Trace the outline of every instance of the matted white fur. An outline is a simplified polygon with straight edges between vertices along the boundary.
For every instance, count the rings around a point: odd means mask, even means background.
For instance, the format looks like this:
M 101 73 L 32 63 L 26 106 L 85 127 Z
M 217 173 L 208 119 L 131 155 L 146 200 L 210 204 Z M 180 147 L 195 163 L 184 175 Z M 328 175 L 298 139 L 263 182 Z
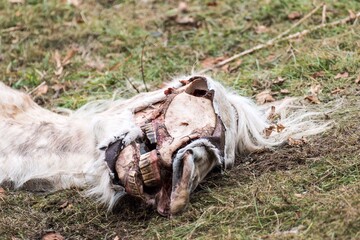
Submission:
M 148 93 L 142 93 L 128 100 L 102 101 L 90 102 L 68 116 L 63 116 L 42 108 L 37 105 L 25 94 L 10 88 L 0 82 L 0 184 L 4 182 L 12 182 L 16 189 L 30 181 L 45 180 L 52 185 L 52 190 L 66 189 L 72 187 L 86 188 L 88 193 L 96 196 L 99 201 L 106 204 L 111 208 L 122 194 L 113 191 L 108 168 L 104 160 L 105 156 L 102 149 L 117 139 L 123 138 L 125 143 L 130 143 L 143 134 L 134 121 L 134 113 L 165 98 L 164 89 Z M 319 120 L 323 113 L 309 111 L 306 106 L 296 105 L 296 99 L 288 99 L 275 104 L 276 111 L 281 116 L 279 123 L 285 126 L 284 130 L 266 137 L 263 132 L 270 124 L 267 118 L 269 111 L 256 105 L 249 98 L 238 96 L 210 78 L 206 77 L 210 89 L 214 90 L 217 98 L 215 111 L 230 122 L 226 130 L 226 137 L 225 156 L 222 165 L 228 168 L 234 164 L 235 155 L 258 150 L 264 148 L 272 148 L 280 145 L 287 141 L 289 137 L 300 138 L 320 133 L 331 127 L 331 123 Z M 170 86 L 179 87 L 178 79 L 188 79 L 192 76 L 176 78 Z

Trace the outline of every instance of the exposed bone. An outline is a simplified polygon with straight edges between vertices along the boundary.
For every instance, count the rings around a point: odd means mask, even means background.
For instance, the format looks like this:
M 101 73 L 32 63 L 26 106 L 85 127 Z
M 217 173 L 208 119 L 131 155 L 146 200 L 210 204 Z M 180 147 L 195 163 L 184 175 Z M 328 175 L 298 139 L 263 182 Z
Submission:
M 191 148 L 179 151 L 178 157 L 174 160 L 173 167 L 173 187 L 171 195 L 170 208 L 170 214 L 176 214 L 183 210 L 188 203 L 190 194 L 198 185 L 205 177 L 216 165 L 218 161 L 218 157 L 213 147 L 207 143 L 206 144 L 206 140 L 199 140 L 198 145 L 200 145 Z M 203 145 L 209 145 L 206 147 Z
M 188 152 L 184 154 L 182 161 L 182 172 L 180 173 L 174 173 L 177 174 L 181 174 L 181 180 L 178 184 L 173 187 L 173 190 L 171 194 L 170 209 L 170 213 L 172 214 L 176 214 L 183 210 L 184 210 L 185 206 L 188 204 L 191 191 L 191 186 L 189 186 L 191 183 L 191 178 L 193 174 L 194 168 L 194 163 L 193 156 L 194 155 L 189 152 Z
M 204 98 L 200 97 L 196 97 L 186 93 L 179 93 L 173 100 L 169 106 L 166 113 L 165 118 L 165 125 L 167 130 L 172 137 L 175 138 L 183 137 L 189 135 L 196 129 L 201 129 L 207 126 L 213 126 L 215 129 L 216 120 L 216 116 L 212 104 L 211 100 Z
M 201 136 L 200 135 L 199 133 L 194 133 L 179 139 L 175 139 L 174 141 L 169 143 L 167 142 L 159 149 L 159 153 L 161 157 L 161 162 L 164 166 L 169 167 L 171 167 L 172 163 L 172 157 L 175 151 L 184 146 L 192 139 L 195 139 Z

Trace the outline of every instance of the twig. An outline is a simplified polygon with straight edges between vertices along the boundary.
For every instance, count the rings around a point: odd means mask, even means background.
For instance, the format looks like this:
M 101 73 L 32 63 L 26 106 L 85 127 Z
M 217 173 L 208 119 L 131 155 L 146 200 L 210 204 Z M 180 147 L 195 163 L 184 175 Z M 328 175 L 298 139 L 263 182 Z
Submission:
M 330 23 L 323 23 L 314 27 L 298 32 L 276 40 L 275 41 L 272 39 L 267 42 L 263 44 L 256 45 L 256 46 L 252 48 L 239 53 L 214 65 L 214 66 L 201 70 L 197 73 L 201 74 L 205 73 L 214 69 L 217 68 L 221 67 L 245 55 L 251 54 L 252 53 L 258 50 L 269 47 L 277 43 L 304 36 L 312 32 L 323 28 L 330 27 L 338 25 L 346 24 L 348 22 L 353 20 L 357 20 L 360 16 L 360 11 L 356 14 Z
M 323 5 L 322 14 L 322 24 L 325 24 L 326 22 L 326 4 Z
M 276 37 L 270 40 L 271 41 L 275 41 L 281 38 L 286 35 L 293 29 L 298 26 L 309 18 L 315 13 L 323 6 L 325 6 L 324 2 L 316 7 L 310 12 L 294 24 L 288 29 L 282 33 L 280 34 Z
M 148 89 L 146 84 L 144 71 L 143 62 L 144 50 L 146 45 L 146 41 L 149 35 L 147 35 L 144 40 L 141 53 L 141 70 L 142 80 L 145 87 L 146 92 L 148 92 Z
M 333 26 L 345 24 L 350 21 L 355 20 L 360 17 L 360 13 L 359 11 L 356 15 L 347 17 L 346 18 L 331 22 L 332 23 L 327 23 L 321 24 L 317 26 L 312 27 L 312 28 L 301 31 L 288 36 L 284 38 L 277 42 L 279 42 L 284 41 L 292 39 L 301 37 L 310 33 L 311 32 L 324 28 L 329 27 L 333 27 Z
M 125 78 L 137 93 L 141 93 L 140 92 L 138 89 L 128 77 L 125 77 Z
M 15 27 L 11 27 L 6 29 L 2 29 L 0 32 L 2 33 L 6 33 L 20 30 L 24 29 L 24 27 L 22 26 L 13 26 Z
M 44 81 L 32 90 L 29 92 L 27 93 L 30 95 L 40 88 L 41 87 L 47 83 Z

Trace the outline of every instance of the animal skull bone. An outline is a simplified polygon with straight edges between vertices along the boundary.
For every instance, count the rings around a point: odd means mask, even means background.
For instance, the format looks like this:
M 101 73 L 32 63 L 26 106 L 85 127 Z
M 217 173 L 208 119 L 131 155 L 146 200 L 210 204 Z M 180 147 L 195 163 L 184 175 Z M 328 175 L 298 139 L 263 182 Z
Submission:
M 111 144 L 106 150 L 106 161 L 113 177 L 113 185 L 120 186 L 122 192 L 125 188 L 126 193 L 141 199 L 156 208 L 160 214 L 166 216 L 179 213 L 187 206 L 190 194 L 196 187 L 215 166 L 221 166 L 227 156 L 225 151 L 226 129 L 236 122 L 231 118 L 225 117 L 217 111 L 217 101 L 220 97 L 214 89 L 210 87 L 205 77 L 193 77 L 183 82 L 183 86 L 179 88 L 170 88 L 165 91 L 166 98 L 139 111 L 135 112 L 135 122 L 143 130 L 143 136 L 137 139 L 126 146 L 122 144 L 121 139 Z

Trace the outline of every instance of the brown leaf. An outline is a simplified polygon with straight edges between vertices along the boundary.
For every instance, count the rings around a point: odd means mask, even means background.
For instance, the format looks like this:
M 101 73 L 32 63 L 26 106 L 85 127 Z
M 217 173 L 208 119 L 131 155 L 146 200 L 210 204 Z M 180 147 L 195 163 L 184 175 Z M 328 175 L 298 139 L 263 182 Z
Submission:
M 287 89 L 281 89 L 280 92 L 282 94 L 290 94 L 290 91 Z
M 355 78 L 355 82 L 356 84 L 360 83 L 360 73 L 356 79 Z
M 310 96 L 306 96 L 305 99 L 306 100 L 307 100 L 311 103 L 316 104 L 320 104 L 320 101 L 317 96 L 313 95 L 308 95 Z
M 70 63 L 71 58 L 76 54 L 78 50 L 73 48 L 69 50 L 68 50 L 66 55 L 61 62 L 62 66 L 64 66 Z
M 311 75 L 314 79 L 315 78 L 324 77 L 325 76 L 325 72 L 323 71 L 318 71 L 320 72 L 316 72 Z
M 273 80 L 272 83 L 275 85 L 282 85 L 285 81 L 286 79 L 279 76 L 275 79 L 277 80 Z
M 349 16 L 351 19 L 356 19 L 356 15 L 352 10 L 348 10 Z
M 0 199 L 1 199 L 5 196 L 5 192 L 6 192 L 1 186 L 0 189 Z
M 302 14 L 298 12 L 293 12 L 289 13 L 287 17 L 288 17 L 289 20 L 296 20 L 301 18 L 302 16 Z
M 61 61 L 61 56 L 58 50 L 56 50 L 53 57 L 56 65 L 55 75 L 61 75 L 61 74 L 63 70 L 63 69 Z
M 41 240 L 65 240 L 65 239 L 61 234 L 54 232 L 50 232 L 52 233 L 47 233 L 42 236 Z
M 69 206 L 69 202 L 67 201 L 66 201 L 60 205 L 59 208 L 59 209 L 63 209 Z
M 333 78 L 335 79 L 346 78 L 350 75 L 349 74 L 348 72 L 342 72 L 344 73 L 339 73 Z
M 276 124 L 276 130 L 278 133 L 284 130 L 285 128 L 285 126 L 280 123 Z
M 312 85 L 310 88 L 310 93 L 315 96 L 316 96 L 320 93 L 322 89 L 320 84 L 316 84 L 318 85 Z
M 294 139 L 290 137 L 288 139 L 288 144 L 291 146 L 300 146 L 306 143 L 307 142 L 306 138 L 302 137 L 301 139 Z
M 265 33 L 269 31 L 269 30 L 266 26 L 262 25 L 258 25 L 260 26 L 255 27 L 255 32 L 258 34 Z
M 275 106 L 271 106 L 271 110 L 267 118 L 269 121 L 273 122 L 281 117 L 280 116 L 280 115 L 276 113 L 276 111 Z
M 272 134 L 271 133 L 277 128 L 273 125 L 270 126 L 264 129 L 265 136 L 268 137 Z
M 272 102 L 276 100 L 272 97 L 271 90 L 264 90 L 264 91 L 256 95 L 256 102 L 259 104 L 263 104 L 268 102 Z
M 345 91 L 345 89 L 342 89 L 337 87 L 338 88 L 336 88 L 330 92 L 332 93 L 330 94 L 336 94 L 341 93 Z
M 211 1 L 213 2 L 209 2 L 208 1 L 207 6 L 212 7 L 214 7 L 218 5 L 216 1 Z
M 215 66 L 217 64 L 226 59 L 225 55 L 220 57 L 208 57 L 204 59 L 201 63 L 201 64 L 203 68 L 211 68 Z M 222 65 L 221 69 L 227 72 L 229 69 L 229 65 L 227 64 L 223 66 Z
M 66 87 L 64 84 L 57 83 L 53 85 L 52 86 L 51 88 L 56 92 L 61 91 L 65 91 Z
M 48 92 L 48 88 L 49 88 L 47 84 L 44 82 L 45 84 L 40 85 L 36 90 L 35 93 L 36 96 L 40 96 L 44 95 Z
M 98 58 L 94 59 L 90 59 L 89 57 L 86 62 L 86 66 L 87 66 L 91 68 L 95 69 L 99 71 L 102 71 L 105 67 L 105 65 L 102 60 Z

